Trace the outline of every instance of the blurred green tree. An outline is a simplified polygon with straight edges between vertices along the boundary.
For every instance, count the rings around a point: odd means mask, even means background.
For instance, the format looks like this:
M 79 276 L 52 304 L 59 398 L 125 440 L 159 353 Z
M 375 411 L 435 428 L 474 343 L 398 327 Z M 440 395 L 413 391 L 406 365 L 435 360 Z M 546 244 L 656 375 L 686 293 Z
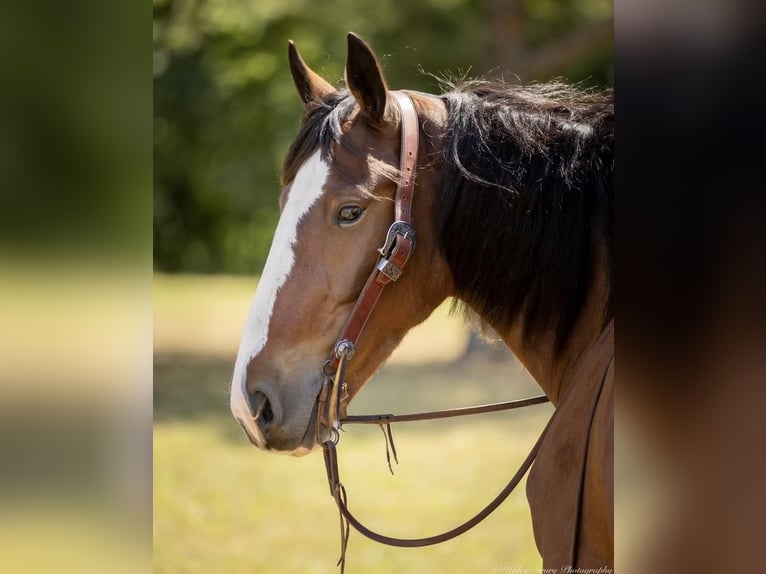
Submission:
M 425 0 L 417 3 L 398 0 L 336 0 L 329 4 L 303 0 L 154 0 L 154 267 L 164 271 L 256 273 L 263 266 L 277 218 L 278 175 L 282 157 L 297 130 L 301 109 L 286 64 L 287 39 L 294 38 L 307 62 L 331 82 L 340 84 L 345 58 L 345 33 L 351 30 L 361 34 L 378 50 L 391 87 L 435 91 L 437 82 L 427 73 L 504 78 L 509 81 L 542 81 L 558 76 L 596 86 L 612 84 L 612 4 L 610 0 Z

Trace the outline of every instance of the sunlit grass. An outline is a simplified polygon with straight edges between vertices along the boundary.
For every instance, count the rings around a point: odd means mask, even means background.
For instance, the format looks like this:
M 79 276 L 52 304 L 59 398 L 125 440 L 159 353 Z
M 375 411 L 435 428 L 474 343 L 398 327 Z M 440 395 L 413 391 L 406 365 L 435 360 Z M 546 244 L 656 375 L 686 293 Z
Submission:
M 231 356 L 172 354 L 158 349 L 155 370 L 154 488 L 154 570 L 158 573 L 336 572 L 339 543 L 337 511 L 330 496 L 320 453 L 299 459 L 258 453 L 249 445 L 228 412 L 227 388 L 236 344 Z M 350 508 L 369 526 L 389 535 L 421 537 L 449 529 L 481 509 L 505 484 L 529 450 L 551 409 L 540 405 L 523 412 L 397 426 L 394 431 L 400 462 L 393 477 L 387 470 L 383 438 L 377 427 L 351 427 L 342 437 L 339 449 L 341 474 L 348 491 Z M 466 535 L 442 545 L 414 550 L 383 547 L 352 532 L 346 572 L 492 572 L 519 566 L 532 569 L 541 565 L 533 540 L 528 506 L 522 485 L 490 518 Z M 477 403 L 536 394 L 538 390 L 517 364 L 470 358 L 456 363 L 448 361 L 415 363 L 412 359 L 385 367 L 355 399 L 351 412 L 401 412 Z M 206 279 L 199 280 L 195 295 L 195 277 L 179 280 L 178 298 L 173 297 L 173 281 L 163 277 L 156 297 L 155 328 L 169 334 L 175 328 L 160 323 L 183 314 L 190 327 L 217 304 L 204 300 L 212 294 L 230 302 L 241 297 L 245 313 L 255 284 L 221 283 L 213 290 Z M 467 335 L 458 321 L 444 314 L 437 317 L 437 330 L 456 340 Z M 233 313 L 221 317 L 222 329 L 240 329 L 244 317 Z M 195 348 L 203 348 L 206 329 L 197 329 Z
M 164 424 L 155 431 L 155 572 L 272 572 L 333 572 L 338 551 L 337 514 L 330 497 L 320 455 L 297 459 L 258 454 L 242 441 L 234 442 L 221 436 L 211 424 L 172 424 Z M 392 477 L 387 471 L 381 437 L 376 429 L 346 433 L 340 447 L 341 471 L 352 509 L 373 528 L 397 536 L 420 536 L 434 534 L 451 527 L 475 513 L 500 490 L 534 440 L 534 431 L 515 433 L 511 425 L 465 424 L 442 430 L 400 431 L 396 434 L 401 463 Z M 534 567 L 539 561 L 532 541 L 527 501 L 521 489 L 484 523 L 465 536 L 440 547 L 417 549 L 396 549 L 379 546 L 353 533 L 349 553 L 351 572 L 435 571 L 441 567 L 453 572 L 491 571 L 494 566 L 507 565 Z

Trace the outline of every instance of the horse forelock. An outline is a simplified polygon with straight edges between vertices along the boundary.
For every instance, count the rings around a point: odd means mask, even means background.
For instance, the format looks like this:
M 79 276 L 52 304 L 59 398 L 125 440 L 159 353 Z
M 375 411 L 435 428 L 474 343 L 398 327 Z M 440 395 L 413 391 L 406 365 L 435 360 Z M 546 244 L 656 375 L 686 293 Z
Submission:
M 605 249 L 610 287 L 604 322 L 612 317 L 611 286 L 613 259 L 613 107 L 611 93 L 588 92 L 556 82 L 519 88 L 490 82 L 468 82 L 441 96 L 449 115 L 443 154 L 444 164 L 443 181 L 434 215 L 440 245 L 452 271 L 464 312 L 474 311 L 495 328 L 508 329 L 523 312 L 525 335 L 528 339 L 554 328 L 557 350 L 561 350 L 577 319 L 594 282 L 596 241 Z
M 342 134 L 341 126 L 346 115 L 350 113 L 348 97 L 340 91 L 329 95 L 321 101 L 311 102 L 305 107 L 299 131 L 289 148 L 284 160 L 281 177 L 281 183 L 283 188 L 288 186 L 294 179 L 301 166 L 313 155 L 316 150 L 320 149 L 323 160 L 327 160 L 332 152 L 332 145 L 339 140 Z

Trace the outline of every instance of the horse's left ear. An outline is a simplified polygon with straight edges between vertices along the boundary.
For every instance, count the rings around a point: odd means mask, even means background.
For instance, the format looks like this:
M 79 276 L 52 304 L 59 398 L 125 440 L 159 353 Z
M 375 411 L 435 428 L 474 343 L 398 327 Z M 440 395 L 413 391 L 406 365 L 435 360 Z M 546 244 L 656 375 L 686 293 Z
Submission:
M 346 82 L 351 92 L 363 111 L 374 120 L 378 122 L 382 120 L 386 109 L 387 87 L 378 61 L 373 51 L 360 37 L 353 33 L 348 33 L 348 48 L 346 68 Z
M 288 43 L 288 59 L 291 72 L 295 86 L 304 105 L 307 105 L 312 102 L 319 101 L 331 93 L 335 92 L 335 88 L 313 71 L 306 65 L 293 41 L 291 39 Z

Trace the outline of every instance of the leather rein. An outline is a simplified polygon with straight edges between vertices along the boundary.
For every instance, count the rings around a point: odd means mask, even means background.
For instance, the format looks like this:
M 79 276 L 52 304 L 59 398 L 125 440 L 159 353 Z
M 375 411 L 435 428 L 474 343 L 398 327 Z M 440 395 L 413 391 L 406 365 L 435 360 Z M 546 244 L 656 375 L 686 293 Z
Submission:
M 347 364 L 352 358 L 361 334 L 385 287 L 400 277 L 414 249 L 416 234 L 412 224 L 412 212 L 419 141 L 419 122 L 413 102 L 405 93 L 390 92 L 400 111 L 401 123 L 400 177 L 397 187 L 395 205 L 395 221 L 389 228 L 384 244 L 379 250 L 379 258 L 348 317 L 328 359 L 322 368 L 323 382 L 317 401 L 317 436 L 322 437 L 329 432 L 329 439 L 323 442 L 324 460 L 331 494 L 339 510 L 341 538 L 341 554 L 338 564 L 344 572 L 346 550 L 351 526 L 370 539 L 383 544 L 400 547 L 420 547 L 441 543 L 461 535 L 481 522 L 502 504 L 522 479 L 535 459 L 551 422 L 550 420 L 521 466 L 498 495 L 477 514 L 457 527 L 437 535 L 412 539 L 395 538 L 377 533 L 364 526 L 348 509 L 345 488 L 340 480 L 336 447 L 343 424 L 379 424 L 384 431 L 389 469 L 390 465 L 389 445 L 396 461 L 396 452 L 390 427 L 391 423 L 439 419 L 509 410 L 549 402 L 545 395 L 518 400 L 468 407 L 401 415 L 394 414 L 341 416 L 341 404 L 348 397 L 345 374 Z

